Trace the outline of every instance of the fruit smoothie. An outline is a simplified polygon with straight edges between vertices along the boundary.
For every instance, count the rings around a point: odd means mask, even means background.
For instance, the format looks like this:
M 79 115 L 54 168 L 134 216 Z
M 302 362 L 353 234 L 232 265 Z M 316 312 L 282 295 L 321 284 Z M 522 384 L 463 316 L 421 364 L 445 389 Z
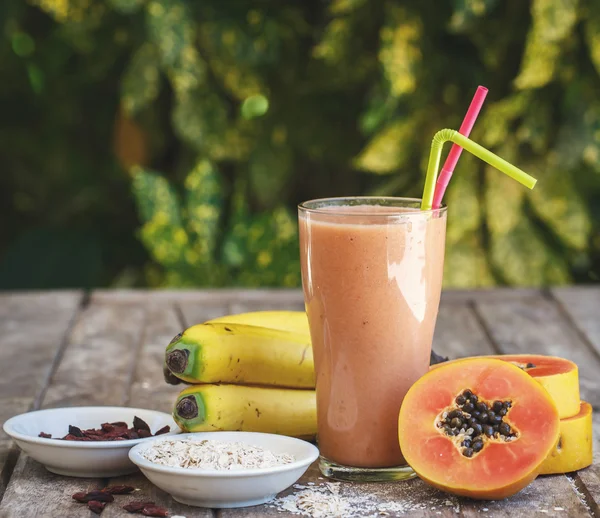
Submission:
M 317 200 L 300 205 L 299 220 L 301 262 L 305 300 L 314 352 L 317 398 L 318 442 L 322 457 L 344 466 L 367 468 L 393 467 L 405 464 L 398 443 L 398 415 L 403 398 L 411 385 L 428 370 L 431 346 L 441 292 L 445 239 L 446 210 L 419 211 L 419 200 L 389 198 L 347 199 Z

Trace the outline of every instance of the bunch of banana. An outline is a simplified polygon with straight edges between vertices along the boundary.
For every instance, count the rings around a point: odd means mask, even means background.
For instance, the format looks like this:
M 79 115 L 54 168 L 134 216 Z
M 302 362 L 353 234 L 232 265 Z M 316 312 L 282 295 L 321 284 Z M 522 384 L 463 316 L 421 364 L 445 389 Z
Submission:
M 166 382 L 174 384 L 182 382 L 192 385 L 179 393 L 172 416 L 183 431 L 239 430 L 267 432 L 300 437 L 313 437 L 316 433 L 316 410 L 313 356 L 306 313 L 291 311 L 262 311 L 221 317 L 189 328 L 175 337 L 166 348 L 164 368 Z

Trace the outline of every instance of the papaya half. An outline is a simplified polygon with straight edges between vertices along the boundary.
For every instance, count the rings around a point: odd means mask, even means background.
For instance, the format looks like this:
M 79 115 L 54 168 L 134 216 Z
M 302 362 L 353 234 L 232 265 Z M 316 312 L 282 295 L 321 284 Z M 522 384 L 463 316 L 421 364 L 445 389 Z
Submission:
M 582 469 L 591 465 L 593 461 L 592 428 L 592 408 L 589 403 L 582 401 L 580 407 L 580 411 L 577 415 L 560 421 L 560 436 L 557 445 L 543 463 L 540 474 L 555 474 L 572 472 Z
M 512 363 L 531 376 L 546 389 L 554 401 L 558 411 L 560 419 L 576 416 L 580 410 L 580 398 L 578 372 L 578 366 L 573 362 L 563 358 L 550 356 L 529 354 L 516 354 L 514 355 L 501 355 L 475 356 L 471 358 L 493 358 Z M 432 365 L 431 368 L 436 368 L 440 365 Z
M 559 440 L 559 417 L 555 404 L 546 390 L 530 376 L 512 363 L 492 358 L 472 358 L 449 362 L 429 371 L 410 388 L 402 404 L 399 416 L 399 440 L 402 453 L 407 462 L 423 480 L 442 490 L 459 495 L 479 499 L 501 499 L 515 494 L 536 478 L 544 462 Z

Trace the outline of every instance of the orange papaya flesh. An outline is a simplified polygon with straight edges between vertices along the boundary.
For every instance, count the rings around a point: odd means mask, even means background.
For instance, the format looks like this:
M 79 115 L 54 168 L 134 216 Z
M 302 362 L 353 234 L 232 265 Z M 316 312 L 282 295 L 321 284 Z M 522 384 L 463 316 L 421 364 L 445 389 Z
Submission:
M 553 474 L 573 472 L 592 465 L 593 459 L 592 433 L 593 428 L 592 419 L 592 408 L 589 403 L 582 401 L 578 415 L 560 420 L 560 434 L 558 443 L 543 463 L 540 474 Z
M 502 355 L 476 356 L 472 358 L 494 358 L 512 363 L 531 376 L 546 389 L 553 399 L 561 419 L 577 415 L 580 410 L 580 398 L 578 372 L 578 368 L 575 363 L 563 358 L 550 356 L 529 354 L 516 354 L 514 355 Z M 440 364 L 430 367 L 437 368 Z
M 402 404 L 399 416 L 399 440 L 402 453 L 407 462 L 423 480 L 440 489 L 458 495 L 479 499 L 501 499 L 515 494 L 536 478 L 543 463 L 557 443 L 559 434 L 559 416 L 552 399 L 543 387 L 515 365 L 494 358 L 473 358 L 448 362 L 428 372 L 410 388 Z M 467 389 L 477 396 L 479 402 L 487 402 L 488 407 L 497 401 L 511 402 L 502 422 L 509 425 L 513 436 L 508 439 L 498 434 L 483 438 L 483 448 L 469 457 L 465 456 L 465 448 L 461 446 L 468 432 L 450 436 L 441 422 L 447 422 L 447 414 L 457 409 L 457 398 Z M 465 419 L 472 415 L 462 412 Z M 471 440 L 475 433 L 471 430 Z

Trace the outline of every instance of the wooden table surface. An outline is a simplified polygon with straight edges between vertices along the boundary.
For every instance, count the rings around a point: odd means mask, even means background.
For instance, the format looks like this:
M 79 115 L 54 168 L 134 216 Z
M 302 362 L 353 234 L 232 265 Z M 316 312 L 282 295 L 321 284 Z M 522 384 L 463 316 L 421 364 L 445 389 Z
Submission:
M 169 412 L 179 388 L 164 384 L 162 376 L 163 351 L 172 337 L 187 326 L 224 314 L 262 309 L 303 309 L 300 291 L 230 290 L 183 291 L 125 291 L 0 293 L 0 423 L 18 413 L 34 409 L 76 405 L 121 405 L 152 408 Z M 503 289 L 475 292 L 444 292 L 434 340 L 435 350 L 452 358 L 478 354 L 526 352 L 564 356 L 579 364 L 582 397 L 600 410 L 600 287 L 573 287 L 545 291 Z M 540 477 L 519 494 L 505 501 L 479 502 L 446 496 L 417 479 L 406 482 L 379 484 L 342 484 L 334 487 L 342 499 L 370 498 L 375 506 L 371 511 L 343 516 L 413 516 L 417 517 L 482 516 L 506 517 L 537 516 L 600 516 L 600 421 L 595 413 L 595 464 L 588 469 L 566 475 Z M 135 498 L 149 499 L 168 508 L 171 514 L 188 517 L 294 516 L 269 505 L 244 509 L 216 511 L 179 505 L 139 474 L 112 480 L 70 478 L 53 475 L 23 453 L 0 431 L 0 517 L 68 517 L 95 516 L 85 507 L 72 501 L 70 495 L 81 490 L 126 482 L 139 488 Z M 324 485 L 314 465 L 299 483 Z M 102 517 L 130 516 L 115 503 L 104 510 Z M 119 497 L 119 502 L 125 503 L 129 497 Z

